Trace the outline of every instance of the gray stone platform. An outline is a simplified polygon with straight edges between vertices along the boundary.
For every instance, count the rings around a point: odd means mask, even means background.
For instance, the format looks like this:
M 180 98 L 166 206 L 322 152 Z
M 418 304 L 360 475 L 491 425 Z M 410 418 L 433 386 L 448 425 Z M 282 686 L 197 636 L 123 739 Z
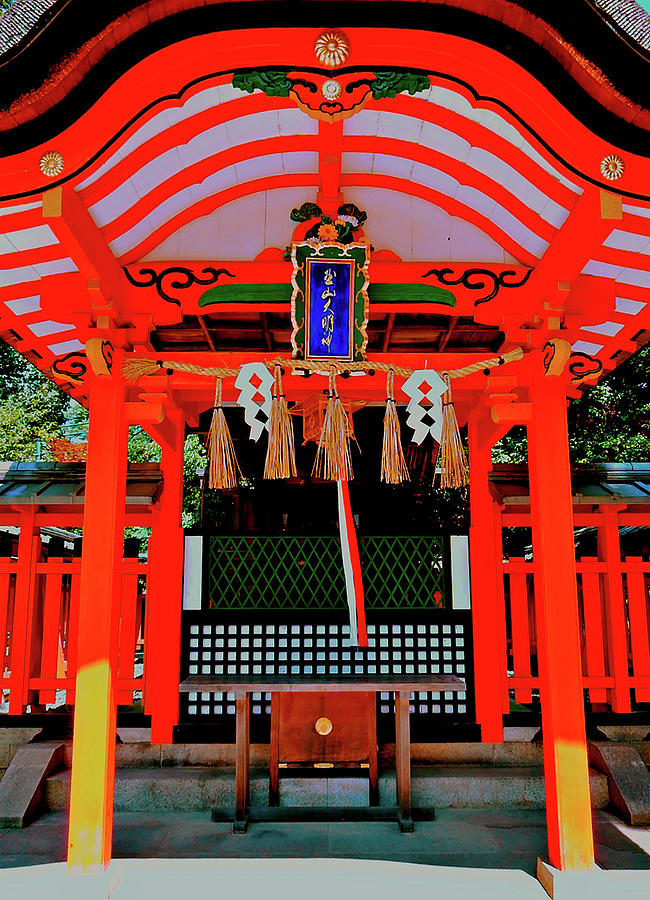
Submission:
M 412 766 L 412 802 L 415 807 L 494 809 L 544 809 L 544 782 L 542 770 L 536 767 L 489 767 L 452 765 L 446 766 Z M 227 767 L 213 768 L 194 766 L 134 769 L 121 768 L 116 771 L 115 792 L 115 809 L 122 811 L 178 811 L 209 810 L 213 806 L 234 805 L 234 769 Z M 368 781 L 363 778 L 294 777 L 287 776 L 280 779 L 280 804 L 288 806 L 348 806 L 368 804 Z M 49 810 L 60 812 L 67 810 L 70 785 L 70 771 L 66 770 L 49 777 L 46 786 L 46 803 Z M 251 805 L 262 806 L 268 803 L 268 773 L 261 768 L 251 772 Z M 592 806 L 601 810 L 610 802 L 606 775 L 591 770 Z M 390 769 L 379 776 L 379 798 L 382 805 L 394 806 L 395 802 L 395 775 Z

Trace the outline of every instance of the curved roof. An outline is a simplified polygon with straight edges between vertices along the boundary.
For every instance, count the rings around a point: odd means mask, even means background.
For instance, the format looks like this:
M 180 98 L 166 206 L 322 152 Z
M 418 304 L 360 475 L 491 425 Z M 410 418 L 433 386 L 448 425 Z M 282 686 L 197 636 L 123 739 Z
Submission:
M 345 2 L 350 55 L 335 72 L 319 67 L 312 48 L 321 28 L 295 23 L 295 6 L 270 2 L 228 4 L 235 17 L 223 31 L 214 31 L 214 4 L 195 7 L 152 21 L 163 6 L 151 0 L 146 21 L 122 14 L 89 43 L 82 43 L 90 20 L 81 17 L 63 49 L 83 47 L 64 59 L 57 76 L 25 95 L 23 82 L 0 122 L 0 307 L 3 332 L 44 369 L 81 350 L 88 335 L 76 312 L 89 282 L 102 284 L 142 346 L 163 347 L 161 332 L 150 336 L 151 322 L 176 330 L 179 346 L 191 346 L 188 333 L 205 334 L 205 349 L 219 349 L 228 306 L 218 322 L 203 321 L 195 298 L 180 309 L 161 294 L 147 293 L 134 284 L 145 270 L 157 274 L 193 260 L 199 269 L 220 260 L 237 284 L 260 280 L 289 284 L 290 268 L 280 257 L 295 228 L 287 213 L 305 201 L 340 196 L 369 212 L 366 231 L 377 251 L 373 280 L 390 282 L 391 261 L 418 284 L 435 261 L 460 276 L 474 269 L 532 275 L 516 295 L 505 290 L 479 307 L 466 280 L 458 287 L 456 311 L 434 310 L 447 324 L 427 320 L 428 351 L 451 349 L 448 330 L 467 320 L 491 331 L 484 345 L 500 352 L 529 341 L 555 308 L 561 309 L 562 329 L 576 352 L 592 355 L 605 370 L 635 349 L 647 329 L 650 282 L 650 162 L 647 151 L 650 105 L 647 60 L 627 46 L 587 2 L 573 4 L 602 27 L 592 39 L 592 61 L 523 6 L 518 29 L 494 17 L 514 4 L 491 4 L 492 16 L 438 3 L 434 24 L 428 4 L 373 4 L 373 28 L 355 24 L 367 14 L 367 3 Z M 333 73 L 350 96 L 386 71 L 413 77 L 394 92 L 366 94 L 358 112 L 338 121 L 306 114 L 304 107 Z M 632 100 L 596 66 L 602 43 L 646 73 Z M 53 6 L 58 18 L 6 65 L 23 67 L 39 53 L 44 66 L 57 29 L 79 4 Z M 234 77 L 259 70 L 275 72 L 280 90 L 261 90 Z M 391 349 L 390 312 L 377 306 L 375 346 Z M 261 311 L 258 345 L 270 351 L 282 344 Z M 63 170 L 48 177 L 38 167 L 45 153 L 62 154 Z M 309 15 L 330 23 L 338 5 L 313 3 Z M 619 179 L 610 182 L 601 168 L 609 157 L 624 167 Z M 291 6 L 293 27 L 261 27 L 270 15 L 287 17 Z M 233 333 L 245 332 L 246 315 L 233 308 Z M 255 28 L 240 27 L 244 16 L 255 12 Z M 415 341 L 415 326 L 399 346 Z M 394 20 L 408 6 L 409 19 Z M 132 276 L 126 284 L 121 266 Z

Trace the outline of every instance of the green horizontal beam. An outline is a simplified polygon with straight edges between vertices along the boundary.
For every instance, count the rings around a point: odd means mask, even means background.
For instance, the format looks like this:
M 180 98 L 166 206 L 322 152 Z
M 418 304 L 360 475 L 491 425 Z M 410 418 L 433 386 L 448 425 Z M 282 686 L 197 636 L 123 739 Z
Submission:
M 256 304 L 276 303 L 280 306 L 289 307 L 292 291 L 291 285 L 282 283 L 240 284 L 228 283 L 211 288 L 202 294 L 199 300 L 199 307 L 229 303 Z M 415 284 L 371 283 L 368 289 L 370 303 L 394 304 L 397 306 L 409 303 L 419 303 L 442 304 L 452 307 L 456 306 L 456 299 L 452 292 L 439 287 L 427 284 Z

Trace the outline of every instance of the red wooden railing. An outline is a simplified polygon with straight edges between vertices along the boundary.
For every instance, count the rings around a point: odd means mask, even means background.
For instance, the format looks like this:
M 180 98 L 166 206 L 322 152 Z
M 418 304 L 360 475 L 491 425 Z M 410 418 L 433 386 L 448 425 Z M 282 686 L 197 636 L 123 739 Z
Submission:
M 9 712 L 20 713 L 28 703 L 34 708 L 56 703 L 56 691 L 66 690 L 65 704 L 74 704 L 81 562 L 80 558 L 53 558 L 37 561 L 28 575 L 30 589 L 28 603 L 21 603 L 17 586 L 19 577 L 25 577 L 16 558 L 0 557 L 0 646 L 2 653 L 0 689 L 9 691 Z M 138 643 L 144 639 L 142 624 L 148 565 L 136 559 L 123 559 L 122 588 L 118 632 L 116 637 L 117 699 L 118 704 L 132 704 L 134 691 L 144 691 L 144 677 L 134 678 L 135 655 Z M 16 635 L 27 635 L 27 641 L 17 640 Z M 21 653 L 21 665 L 17 664 L 15 653 Z
M 596 557 L 582 557 L 576 561 L 582 642 L 583 683 L 590 701 L 595 704 L 609 703 L 614 712 L 629 712 L 631 708 L 631 693 L 637 703 L 650 701 L 650 562 L 639 557 L 627 557 L 613 568 Z M 503 564 L 507 618 L 508 670 L 507 687 L 514 690 L 514 701 L 524 704 L 531 702 L 532 689 L 540 685 L 536 673 L 537 654 L 534 562 L 521 557 L 512 557 Z

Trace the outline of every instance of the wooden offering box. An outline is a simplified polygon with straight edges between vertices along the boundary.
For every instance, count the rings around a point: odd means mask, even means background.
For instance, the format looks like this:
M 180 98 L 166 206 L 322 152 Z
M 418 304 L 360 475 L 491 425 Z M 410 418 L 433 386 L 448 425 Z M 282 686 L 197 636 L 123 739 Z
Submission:
M 270 805 L 277 805 L 279 798 L 279 766 L 355 765 L 367 766 L 371 803 L 376 803 L 377 777 L 376 696 L 373 692 L 306 693 L 276 693 L 272 695 L 270 758 Z

